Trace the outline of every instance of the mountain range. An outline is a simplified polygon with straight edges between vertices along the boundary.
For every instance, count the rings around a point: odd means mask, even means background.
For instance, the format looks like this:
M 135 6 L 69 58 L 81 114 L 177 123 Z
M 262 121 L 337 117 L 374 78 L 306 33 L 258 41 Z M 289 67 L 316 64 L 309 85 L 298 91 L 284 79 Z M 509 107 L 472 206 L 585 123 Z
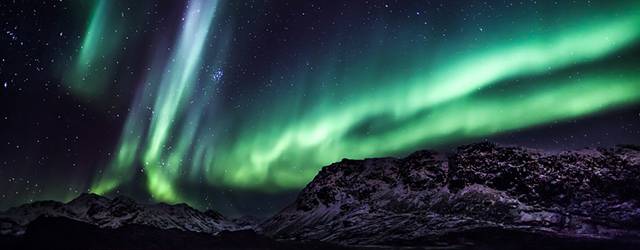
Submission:
M 631 145 L 560 152 L 551 152 L 484 142 L 460 147 L 453 152 L 417 151 L 404 158 L 378 158 L 359 160 L 344 160 L 322 168 L 318 174 L 300 193 L 294 202 L 270 218 L 260 223 L 253 218 L 229 219 L 214 211 L 200 211 L 185 204 L 141 204 L 122 196 L 111 199 L 93 194 L 84 194 L 67 203 L 43 201 L 22 205 L 0 213 L 0 244 L 28 248 L 27 242 L 36 242 L 52 238 L 50 231 L 74 225 L 71 231 L 90 232 L 112 242 L 132 236 L 121 232 L 151 232 L 152 239 L 177 237 L 183 242 L 191 242 L 185 248 L 213 246 L 221 248 L 370 248 L 401 247 L 515 249 L 606 249 L 638 249 L 640 242 L 640 147 Z M 131 245 L 107 245 L 105 249 L 126 248 Z M 172 242 L 151 248 L 171 247 Z

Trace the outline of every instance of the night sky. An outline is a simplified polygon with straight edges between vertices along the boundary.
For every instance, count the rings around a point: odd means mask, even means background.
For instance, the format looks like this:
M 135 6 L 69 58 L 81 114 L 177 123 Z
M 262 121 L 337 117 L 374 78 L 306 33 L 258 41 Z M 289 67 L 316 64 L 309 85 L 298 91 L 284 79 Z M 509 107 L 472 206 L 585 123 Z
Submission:
M 640 142 L 640 1 L 398 1 L 227 1 L 201 0 L 181 1 L 51 0 L 31 1 L 9 0 L 0 3 L 0 209 L 31 201 L 46 199 L 66 201 L 86 191 L 110 196 L 127 195 L 144 202 L 184 202 L 201 209 L 212 208 L 232 216 L 247 214 L 264 216 L 283 208 L 313 178 L 321 167 L 344 158 L 399 156 L 424 148 L 451 150 L 455 146 L 484 140 L 554 150 L 600 147 Z

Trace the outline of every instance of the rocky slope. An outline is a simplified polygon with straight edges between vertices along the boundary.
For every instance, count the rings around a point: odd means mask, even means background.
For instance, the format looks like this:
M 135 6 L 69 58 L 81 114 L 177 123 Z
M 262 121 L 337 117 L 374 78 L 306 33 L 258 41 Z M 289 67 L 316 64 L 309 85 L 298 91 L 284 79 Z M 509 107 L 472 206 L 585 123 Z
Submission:
M 385 158 L 358 160 L 346 160 L 324 167 L 311 183 L 304 188 L 295 202 L 261 225 L 261 230 L 267 235 L 284 239 L 318 240 L 348 245 L 367 245 L 410 244 L 448 244 L 454 235 L 480 231 L 524 233 L 557 237 L 589 239 L 617 239 L 635 241 L 640 240 L 640 147 L 632 146 L 553 153 L 516 147 L 497 146 L 491 143 L 480 143 L 461 147 L 450 155 L 429 151 L 419 151 L 403 159 Z
M 224 230 L 234 230 L 240 227 L 213 210 L 202 212 L 192 208 L 185 204 L 170 205 L 162 203 L 158 204 L 139 204 L 129 198 L 121 196 L 111 199 L 93 194 L 83 194 L 67 203 L 52 201 L 41 201 L 23 205 L 0 213 L 0 234 L 20 235 L 25 233 L 27 226 L 33 221 L 40 217 L 63 217 L 97 226 L 101 228 L 119 228 L 125 225 L 142 225 L 162 229 L 173 229 L 212 234 L 216 234 Z

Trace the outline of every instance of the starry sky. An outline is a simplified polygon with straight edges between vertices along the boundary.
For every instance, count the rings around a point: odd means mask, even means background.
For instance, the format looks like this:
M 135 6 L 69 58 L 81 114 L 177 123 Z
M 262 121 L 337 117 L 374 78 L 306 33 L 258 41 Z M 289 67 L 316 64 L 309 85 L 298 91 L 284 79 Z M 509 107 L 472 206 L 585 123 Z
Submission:
M 171 1 L 69 0 L 0 1 L 0 209 L 35 200 L 50 199 L 66 201 L 86 191 L 110 196 L 127 195 L 144 202 L 186 203 L 201 209 L 212 208 L 232 216 L 247 214 L 265 216 L 285 207 L 322 167 L 343 158 L 402 156 L 422 148 L 450 150 L 461 144 L 485 140 L 555 150 L 640 143 L 640 2 L 634 0 L 548 1 L 363 1 L 250 1 L 196 0 Z

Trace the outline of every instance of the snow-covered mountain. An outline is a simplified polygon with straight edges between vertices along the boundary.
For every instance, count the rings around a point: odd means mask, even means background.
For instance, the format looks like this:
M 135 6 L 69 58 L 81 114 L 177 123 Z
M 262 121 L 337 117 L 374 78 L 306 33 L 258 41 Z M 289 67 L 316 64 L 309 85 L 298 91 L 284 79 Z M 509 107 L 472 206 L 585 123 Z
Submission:
M 449 235 L 481 230 L 522 233 L 586 239 L 640 239 L 640 147 L 631 146 L 552 153 L 517 147 L 500 146 L 490 143 L 479 143 L 461 147 L 449 155 L 431 151 L 416 152 L 403 159 L 385 158 L 358 160 L 343 160 L 323 168 L 311 183 L 304 188 L 295 202 L 261 225 L 262 232 L 270 236 L 283 239 L 314 240 L 350 245 L 402 244 L 409 242 L 435 242 L 445 239 Z
M 95 225 L 104 228 L 118 228 L 124 225 L 145 225 L 163 229 L 176 229 L 187 231 L 216 234 L 224 230 L 236 230 L 240 227 L 213 210 L 202 212 L 183 204 L 170 205 L 162 203 L 156 204 L 139 204 L 129 198 L 122 196 L 111 199 L 94 194 L 83 194 L 67 203 L 52 201 L 40 201 L 12 208 L 0 214 L 0 233 L 18 235 L 23 234 L 26 227 L 29 223 L 41 216 L 50 217 L 63 217 Z

